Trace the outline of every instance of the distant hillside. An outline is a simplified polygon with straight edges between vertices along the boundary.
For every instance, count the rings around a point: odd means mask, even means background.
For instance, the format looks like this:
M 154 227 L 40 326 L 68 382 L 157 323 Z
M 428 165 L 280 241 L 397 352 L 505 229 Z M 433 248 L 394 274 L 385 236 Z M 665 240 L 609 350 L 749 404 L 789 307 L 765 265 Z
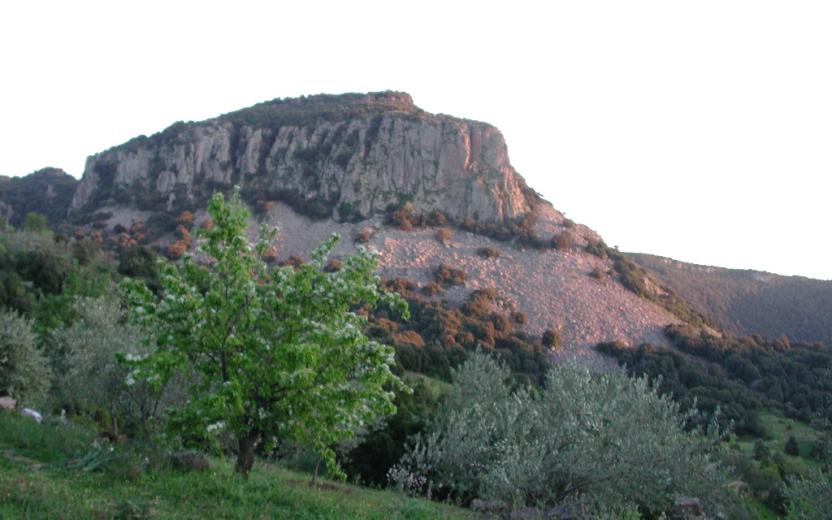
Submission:
M 656 256 L 643 254 L 627 254 L 630 258 L 645 269 L 655 278 L 678 294 L 700 312 L 709 316 L 718 324 L 727 330 L 743 335 L 759 334 L 770 337 L 785 335 L 794 340 L 809 342 L 819 341 L 832 346 L 832 281 L 824 281 L 795 276 L 782 276 L 758 271 L 729 269 L 696 265 Z
M 489 124 L 424 111 L 404 92 L 384 92 L 364 94 L 321 95 L 269 101 L 201 122 L 177 123 L 150 137 L 141 136 L 89 157 L 69 210 L 71 221 L 85 228 L 93 240 L 118 249 L 131 244 L 147 245 L 176 258 L 193 245 L 191 233 L 180 226 L 203 222 L 206 201 L 214 191 L 228 191 L 236 184 L 259 221 L 280 226 L 273 259 L 279 262 L 307 254 L 315 244 L 337 231 L 344 238 L 335 255 L 351 254 L 359 241 L 379 253 L 379 275 L 415 285 L 453 307 L 464 305 L 476 289 L 496 288 L 504 316 L 519 316 L 518 331 L 539 338 L 548 330 L 558 333 L 565 349 L 585 352 L 592 359 L 601 358 L 592 347 L 600 341 L 662 342 L 662 327 L 686 318 L 675 315 L 681 304 L 668 311 L 665 296 L 652 294 L 657 287 L 633 268 L 621 273 L 626 264 L 610 256 L 594 231 L 567 219 L 529 187 L 510 163 L 507 146 L 500 131 Z M 461 326 L 446 327 L 458 336 L 445 335 L 443 348 L 455 345 L 498 347 L 507 340 L 502 319 L 496 324 L 483 325 L 479 336 L 466 333 Z M 444 272 L 463 272 L 440 294 L 435 291 L 437 276 Z
M 35 212 L 43 214 L 47 217 L 50 225 L 55 226 L 63 222 L 65 218 L 77 185 L 79 181 L 58 168 L 45 168 L 23 177 L 12 177 L 0 176 L 0 213 L 8 222 L 17 227 L 21 225 L 27 212 Z

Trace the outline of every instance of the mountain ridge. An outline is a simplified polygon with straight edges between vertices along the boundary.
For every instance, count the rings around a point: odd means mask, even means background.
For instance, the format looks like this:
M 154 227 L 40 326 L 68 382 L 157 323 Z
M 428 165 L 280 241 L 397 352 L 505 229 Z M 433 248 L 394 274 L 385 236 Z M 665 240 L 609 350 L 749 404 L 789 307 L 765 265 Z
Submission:
M 437 267 L 448 265 L 469 274 L 466 284 L 446 289 L 442 296 L 452 305 L 462 305 L 473 290 L 498 288 L 505 311 L 530 317 L 520 328 L 533 335 L 556 329 L 568 347 L 593 357 L 595 343 L 620 340 L 633 346 L 646 341 L 663 345 L 665 326 L 683 321 L 709 326 L 701 306 L 692 308 L 674 293 L 674 286 L 604 245 L 597 232 L 569 220 L 536 193 L 510 164 L 506 143 L 498 129 L 486 123 L 424 112 L 407 93 L 389 91 L 365 94 L 319 95 L 268 101 L 199 122 L 178 122 L 151 136 L 140 136 L 91 156 L 65 212 L 72 222 L 116 249 L 140 242 L 176 256 L 192 245 L 189 233 L 178 232 L 176 215 L 192 214 L 194 223 L 205 219 L 204 204 L 213 191 L 228 191 L 237 184 L 259 221 L 280 226 L 273 259 L 283 262 L 304 254 L 334 230 L 346 237 L 336 251 L 337 256 L 354 252 L 358 237 L 379 253 L 381 276 L 407 279 L 424 288 L 432 284 Z

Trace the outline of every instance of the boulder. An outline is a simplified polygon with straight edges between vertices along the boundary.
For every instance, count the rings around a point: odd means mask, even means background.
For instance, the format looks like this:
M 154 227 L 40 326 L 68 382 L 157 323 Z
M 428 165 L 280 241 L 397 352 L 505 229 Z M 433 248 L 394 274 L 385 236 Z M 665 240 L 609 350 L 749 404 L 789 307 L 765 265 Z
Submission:
M 43 420 L 43 416 L 38 412 L 32 409 L 28 408 L 23 408 L 20 413 L 24 416 L 30 418 L 40 424 Z
M 677 497 L 674 502 L 673 514 L 671 518 L 675 520 L 691 520 L 705 518 L 702 511 L 700 500 L 694 497 Z
M 15 410 L 16 405 L 16 401 L 10 397 L 6 396 L 0 398 L 0 410 L 9 411 Z

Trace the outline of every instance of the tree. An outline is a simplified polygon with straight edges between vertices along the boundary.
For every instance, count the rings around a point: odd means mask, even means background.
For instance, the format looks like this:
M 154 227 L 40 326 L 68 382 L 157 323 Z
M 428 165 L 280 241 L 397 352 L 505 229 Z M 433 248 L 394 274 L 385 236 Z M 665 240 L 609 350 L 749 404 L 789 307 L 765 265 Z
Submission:
M 127 367 L 118 362 L 118 358 L 139 356 L 147 353 L 147 346 L 140 340 L 146 332 L 133 323 L 125 322 L 119 300 L 111 293 L 98 298 L 78 297 L 72 307 L 78 318 L 70 325 L 62 327 L 55 331 L 54 338 L 57 350 L 63 354 L 65 369 L 59 385 L 65 397 L 88 411 L 98 408 L 106 410 L 110 419 L 110 430 L 113 436 L 119 436 L 119 422 L 140 428 L 148 434 L 159 410 L 166 404 L 172 404 L 173 395 L 171 383 L 153 392 L 145 383 L 127 379 Z
M 42 403 L 46 395 L 50 382 L 50 371 L 46 360 L 36 346 L 35 337 L 29 320 L 12 311 L 2 310 L 0 314 L 0 395 L 9 395 L 25 405 L 34 406 Z
M 794 435 L 790 435 L 784 447 L 784 450 L 786 454 L 794 456 L 799 456 L 800 452 L 799 445 Z
M 544 347 L 555 349 L 561 347 L 561 340 L 559 334 L 556 330 L 548 329 L 543 332 L 542 338 L 542 343 Z
M 832 502 L 832 477 L 819 470 L 812 470 L 808 476 L 791 479 L 788 486 L 784 489 L 787 500 L 787 518 L 798 520 L 820 520 L 828 518 L 829 506 Z
M 453 375 L 454 386 L 441 407 L 429 434 L 422 435 L 391 474 L 391 480 L 407 488 L 466 501 L 476 498 L 499 501 L 508 507 L 529 506 L 549 507 L 576 499 L 593 511 L 616 511 L 634 504 L 653 519 L 672 509 L 676 496 L 694 496 L 700 498 L 708 513 L 738 519 L 738 513 L 725 510 L 734 502 L 724 487 L 730 479 L 714 460 L 719 437 L 716 430 L 687 432 L 685 426 L 692 415 L 680 414 L 679 405 L 657 392 L 645 378 L 629 378 L 622 372 L 595 374 L 575 366 L 555 366 L 549 371 L 543 391 L 512 390 L 509 371 L 481 354 L 470 357 Z
M 185 254 L 180 265 L 164 262 L 160 269 L 161 294 L 157 297 L 141 283 L 129 280 L 124 285 L 133 318 L 155 332 L 153 353 L 134 365 L 133 375 L 159 385 L 178 372 L 194 372 L 197 381 L 189 387 L 189 402 L 172 413 L 170 425 L 192 438 L 205 438 L 220 431 L 227 431 L 237 444 L 236 471 L 245 476 L 252 469 L 256 446 L 273 447 L 278 438 L 293 441 L 316 452 L 333 472 L 339 474 L 332 446 L 381 415 L 395 412 L 393 388 L 404 386 L 391 371 L 395 350 L 365 337 L 366 316 L 352 311 L 359 305 L 371 307 L 383 302 L 407 317 L 407 306 L 401 298 L 381 292 L 374 271 L 376 259 L 361 247 L 356 255 L 343 259 L 341 270 L 324 272 L 326 258 L 339 238 L 335 235 L 314 250 L 308 263 L 269 270 L 261 258 L 275 234 L 263 226 L 257 244 L 253 249 L 244 235 L 249 215 L 236 192 L 229 203 L 219 193 L 212 197 L 208 209 L 215 226 L 199 230 L 200 243 L 195 256 Z
M 33 212 L 28 212 L 25 216 L 23 225 L 23 229 L 26 231 L 39 233 L 47 230 L 47 218 L 41 214 Z

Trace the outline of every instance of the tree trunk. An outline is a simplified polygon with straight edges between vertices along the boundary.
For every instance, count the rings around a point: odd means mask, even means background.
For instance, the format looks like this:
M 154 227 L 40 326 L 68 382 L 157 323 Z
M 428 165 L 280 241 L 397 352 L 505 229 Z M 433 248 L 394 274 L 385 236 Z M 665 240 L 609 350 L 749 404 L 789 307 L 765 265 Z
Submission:
M 311 480 L 310 485 L 310 487 L 316 488 L 317 486 L 317 480 L 319 467 L 320 463 L 320 459 L 318 459 L 315 464 L 313 471 Z
M 238 443 L 238 451 L 235 469 L 237 473 L 246 478 L 253 467 L 255 455 L 255 450 L 259 437 L 257 431 L 251 431 L 240 437 Z

